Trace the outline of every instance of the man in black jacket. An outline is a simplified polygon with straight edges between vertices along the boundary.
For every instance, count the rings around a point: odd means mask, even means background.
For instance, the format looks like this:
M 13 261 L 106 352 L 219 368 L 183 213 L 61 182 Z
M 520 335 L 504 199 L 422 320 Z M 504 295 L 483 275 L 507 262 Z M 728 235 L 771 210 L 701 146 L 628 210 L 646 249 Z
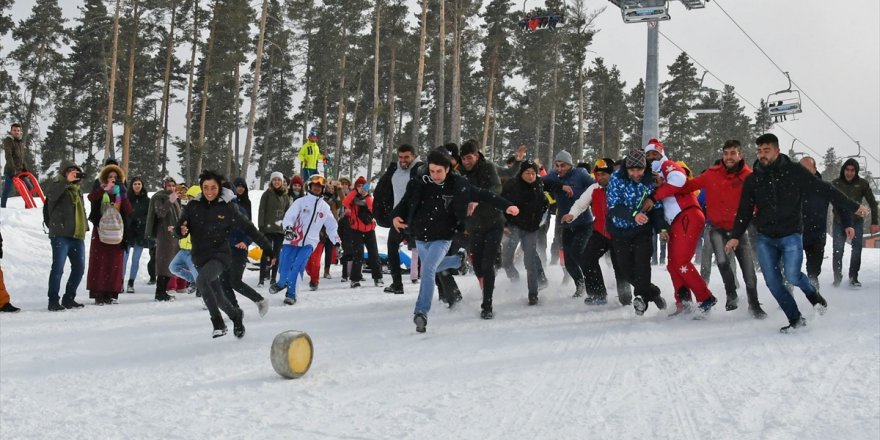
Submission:
M 838 179 L 833 180 L 832 185 L 843 193 L 853 202 L 861 204 L 864 199 L 870 209 L 870 233 L 875 234 L 880 232 L 878 225 L 878 204 L 867 181 L 859 176 L 859 162 L 853 158 L 848 158 L 840 169 L 840 175 Z M 858 276 L 861 264 L 861 253 L 863 240 L 864 220 L 868 213 L 864 211 L 856 214 L 852 224 L 855 234 L 851 241 L 851 256 L 848 274 L 851 287 L 861 287 Z M 842 264 L 844 248 L 846 241 L 844 234 L 845 225 L 840 214 L 835 209 L 832 226 L 833 251 L 832 258 L 832 266 L 834 273 L 834 286 L 838 286 L 842 279 Z
M 424 167 L 422 162 L 418 161 L 413 146 L 406 144 L 402 144 L 397 148 L 398 160 L 390 164 L 378 182 L 373 195 L 374 202 L 373 215 L 378 225 L 390 228 L 387 241 L 388 264 L 392 277 L 392 284 L 383 290 L 387 293 L 404 294 L 399 255 L 399 249 L 406 236 L 391 226 L 391 212 L 399 204 L 405 193 L 409 181 L 417 177 Z M 410 270 L 418 271 L 418 265 L 414 260 Z M 412 247 L 412 239 L 407 240 Z
M 232 256 L 228 240 L 231 231 L 236 228 L 253 238 L 266 253 L 272 249 L 272 245 L 241 212 L 237 205 L 230 202 L 235 196 L 227 189 L 223 189 L 224 177 L 211 171 L 205 171 L 199 177 L 202 193 L 187 204 L 181 215 L 175 232 L 182 237 L 192 234 L 192 259 L 198 270 L 197 286 L 209 311 L 214 330 L 212 337 L 216 338 L 226 334 L 226 325 L 220 313 L 221 308 L 234 323 L 233 334 L 240 339 L 244 335 L 243 314 L 241 310 L 233 307 L 224 293 L 220 277 L 232 265 Z M 226 191 L 226 196 L 221 198 L 221 191 Z
M 467 215 L 469 203 L 477 199 L 476 195 L 491 197 L 491 193 L 472 187 L 464 177 L 450 172 L 452 165 L 450 156 L 434 149 L 428 156 L 429 174 L 410 181 L 403 199 L 395 208 L 392 214 L 394 227 L 398 232 L 409 227 L 411 235 L 416 241 L 422 263 L 422 278 L 413 320 L 416 325 L 416 331 L 422 333 L 426 331 L 427 315 L 430 309 L 435 285 L 435 274 L 441 271 L 458 268 L 462 272 L 467 271 L 466 254 L 446 256 L 455 234 Z M 513 215 L 518 214 L 518 209 L 496 195 L 494 201 L 485 200 Z
M 750 222 L 754 219 L 757 231 L 757 248 L 758 258 L 767 287 L 785 313 L 790 324 L 779 330 L 786 333 L 806 324 L 791 293 L 784 286 L 780 265 L 784 265 L 784 279 L 801 289 L 820 315 L 827 309 L 827 303 L 818 290 L 801 271 L 804 256 L 802 238 L 802 207 L 804 195 L 810 192 L 829 196 L 834 189 L 826 183 L 816 178 L 805 168 L 794 162 L 787 156 L 780 153 L 778 139 L 775 135 L 768 133 L 756 138 L 758 159 L 753 166 L 754 171 L 744 182 L 739 206 L 730 239 L 725 246 L 725 252 L 729 254 L 737 247 Z M 850 226 L 846 232 L 850 237 L 855 233 Z M 852 219 L 846 218 L 848 226 Z
M 539 277 L 543 270 L 540 258 L 537 251 L 537 242 L 541 225 L 548 206 L 548 201 L 544 194 L 544 188 L 541 180 L 538 176 L 539 168 L 533 161 L 528 160 L 521 163 L 519 172 L 515 177 L 504 184 L 501 196 L 508 200 L 519 208 L 522 215 L 508 217 L 511 241 L 514 247 L 518 242 L 522 244 L 524 262 L 527 275 L 528 305 L 536 305 L 538 301 Z

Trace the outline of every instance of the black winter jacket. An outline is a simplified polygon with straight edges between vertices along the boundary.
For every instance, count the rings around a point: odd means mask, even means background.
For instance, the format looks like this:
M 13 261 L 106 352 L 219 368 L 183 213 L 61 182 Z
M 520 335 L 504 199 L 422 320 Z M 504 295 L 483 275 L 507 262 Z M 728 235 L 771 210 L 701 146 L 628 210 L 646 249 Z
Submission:
M 870 209 L 870 224 L 874 225 L 878 224 L 878 205 L 869 185 L 868 181 L 859 176 L 860 168 L 858 161 L 850 157 L 841 167 L 839 178 L 833 180 L 832 185 L 839 190 L 856 203 L 860 204 L 864 198 Z M 855 166 L 856 175 L 852 181 L 846 181 L 844 171 L 847 166 Z M 834 214 L 834 222 L 841 222 L 839 210 L 835 209 Z M 863 219 L 859 218 L 857 220 L 861 221 Z
M 479 153 L 479 159 L 472 169 L 468 171 L 462 165 L 459 170 L 472 186 L 484 189 L 500 195 L 502 188 L 501 182 L 494 164 L 486 160 L 482 153 Z M 466 228 L 469 234 L 473 235 L 483 233 L 493 229 L 502 228 L 505 222 L 503 213 L 488 205 L 480 204 L 466 220 Z
M 132 191 L 128 192 L 129 201 L 132 207 L 132 212 L 128 217 L 125 227 L 126 241 L 131 245 L 144 247 L 148 247 L 149 241 L 146 237 L 146 221 L 150 198 L 145 188 L 137 195 Z
M 220 260 L 227 269 L 231 263 L 231 252 L 228 238 L 232 229 L 237 228 L 249 236 L 266 252 L 271 252 L 272 244 L 265 238 L 232 201 L 235 197 L 231 190 L 223 189 L 221 194 L 216 200 L 209 202 L 201 194 L 189 202 L 184 209 L 178 222 L 176 229 L 177 234 L 183 236 L 179 227 L 186 223 L 191 237 L 193 262 L 198 269 L 212 259 Z
M 507 216 L 507 220 L 508 224 L 528 232 L 536 231 L 540 229 L 541 222 L 550 203 L 544 193 L 544 189 L 540 177 L 532 184 L 527 183 L 521 179 L 522 169 L 514 177 L 506 182 L 502 191 L 501 196 L 506 199 L 518 207 L 520 211 L 518 216 Z
M 392 178 L 398 167 L 398 161 L 394 160 L 389 165 L 384 173 L 380 178 L 373 192 L 373 215 L 378 225 L 384 227 L 392 227 L 392 221 L 393 217 L 392 212 L 394 208 L 394 198 Z M 410 180 L 414 179 L 419 176 L 423 169 L 423 162 L 415 161 L 410 167 Z
M 759 233 L 774 238 L 779 238 L 803 232 L 803 201 L 806 194 L 810 193 L 833 200 L 840 198 L 832 192 L 837 191 L 828 183 L 816 178 L 804 167 L 794 162 L 785 154 L 780 154 L 776 161 L 765 166 L 756 161 L 753 166 L 754 172 L 747 177 L 744 182 L 740 202 L 731 236 L 736 239 L 740 239 L 753 219 Z M 850 204 L 851 213 L 858 207 Z

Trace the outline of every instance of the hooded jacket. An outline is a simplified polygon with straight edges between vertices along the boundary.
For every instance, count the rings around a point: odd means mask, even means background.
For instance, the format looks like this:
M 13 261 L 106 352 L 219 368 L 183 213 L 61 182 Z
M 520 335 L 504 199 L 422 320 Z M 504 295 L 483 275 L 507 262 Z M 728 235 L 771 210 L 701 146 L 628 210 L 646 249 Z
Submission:
M 238 228 L 254 239 L 265 252 L 271 252 L 272 244 L 265 238 L 232 201 L 235 199 L 235 195 L 230 189 L 222 188 L 221 192 L 214 201 L 209 201 L 201 194 L 192 199 L 185 207 L 177 224 L 176 231 L 182 237 L 180 226 L 186 223 L 191 237 L 193 262 L 198 269 L 211 260 L 216 259 L 223 263 L 224 267 L 228 268 L 231 263 L 231 252 L 228 240 L 230 233 L 234 228 Z
M 869 182 L 859 176 L 860 168 L 859 163 L 853 157 L 844 162 L 841 168 L 839 178 L 832 180 L 832 185 L 843 193 L 850 199 L 859 204 L 865 199 L 870 209 L 870 224 L 874 225 L 878 224 L 878 205 L 875 197 L 871 190 Z M 847 182 L 845 178 L 844 171 L 847 166 L 854 166 L 856 174 L 852 181 Z M 838 223 L 841 222 L 840 213 L 835 209 L 834 216 L 834 222 Z M 855 220 L 861 221 L 861 217 Z
M 232 187 L 235 189 L 235 198 L 231 201 L 248 220 L 252 219 L 252 210 L 251 202 L 249 198 L 249 190 L 244 179 L 240 177 L 234 179 Z M 239 249 L 234 246 L 239 243 L 244 243 L 249 246 L 253 241 L 248 235 L 238 228 L 234 228 L 230 232 L 228 241 L 233 254 L 240 253 L 247 253 L 247 249 Z M 237 187 L 241 186 L 245 188 L 244 193 L 240 195 L 237 194 Z
M 25 151 L 23 139 L 16 139 L 9 135 L 3 139 L 3 146 L 5 154 L 5 160 L 4 173 L 14 175 L 23 171 L 27 170 L 25 159 Z
M 317 164 L 321 159 L 321 155 L 319 147 L 317 143 L 312 141 L 307 141 L 303 145 L 298 154 L 298 157 L 301 162 L 301 167 L 307 169 L 317 169 Z
M 740 239 L 753 219 L 759 233 L 772 238 L 779 238 L 803 232 L 802 212 L 804 195 L 810 192 L 833 200 L 838 200 L 839 206 L 847 211 L 844 220 L 847 227 L 851 224 L 851 213 L 857 209 L 858 205 L 844 197 L 828 183 L 815 178 L 806 168 L 794 162 L 786 154 L 780 154 L 776 160 L 766 166 L 755 160 L 753 171 L 745 180 L 731 238 Z
M 283 234 L 283 226 L 281 224 L 285 214 L 293 202 L 288 193 L 289 190 L 282 187 L 276 190 L 271 184 L 263 193 L 260 199 L 258 213 L 258 226 L 260 231 L 265 234 Z
M 502 187 L 500 179 L 495 165 L 485 159 L 482 153 L 478 152 L 479 158 L 471 170 L 466 170 L 464 166 L 459 167 L 459 170 L 472 186 L 484 189 L 492 192 L 496 194 L 500 194 Z M 469 234 L 479 234 L 494 229 L 502 228 L 505 222 L 503 214 L 492 207 L 481 203 L 466 220 L 466 228 Z
M 89 229 L 84 207 L 83 195 L 79 183 L 71 183 L 66 180 L 65 171 L 72 168 L 81 169 L 71 161 L 67 160 L 60 163 L 58 176 L 47 186 L 45 193 L 46 201 L 43 211 L 43 219 L 48 229 L 49 238 L 60 237 L 66 237 L 84 240 L 85 232 Z
M 368 194 L 364 197 L 359 194 L 357 190 L 352 190 L 344 199 L 342 203 L 345 208 L 345 216 L 348 220 L 350 229 L 363 233 L 369 232 L 375 230 L 376 223 L 372 215 L 372 210 L 374 205 L 374 201 L 372 196 Z
M 658 231 L 666 227 L 663 215 L 662 203 L 658 203 L 646 214 L 650 221 L 640 226 L 635 220 L 644 203 L 654 189 L 652 175 L 646 170 L 640 182 L 635 182 L 629 177 L 626 165 L 624 162 L 618 170 L 613 173 L 605 190 L 607 199 L 608 211 L 606 225 L 609 234 L 613 237 L 632 237 L 644 233 L 650 233 L 654 230 Z
M 752 172 L 751 168 L 742 159 L 731 172 L 722 164 L 712 166 L 700 175 L 688 181 L 678 192 L 691 193 L 696 190 L 703 189 L 702 193 L 705 197 L 706 214 L 710 223 L 715 227 L 728 231 L 732 230 L 745 180 Z
M 538 231 L 549 204 L 544 192 L 543 184 L 540 178 L 536 178 L 536 182 L 529 184 L 522 179 L 522 173 L 529 168 L 529 164 L 523 163 L 514 177 L 504 184 L 501 196 L 517 206 L 520 212 L 518 216 L 507 216 L 508 224 L 527 232 Z

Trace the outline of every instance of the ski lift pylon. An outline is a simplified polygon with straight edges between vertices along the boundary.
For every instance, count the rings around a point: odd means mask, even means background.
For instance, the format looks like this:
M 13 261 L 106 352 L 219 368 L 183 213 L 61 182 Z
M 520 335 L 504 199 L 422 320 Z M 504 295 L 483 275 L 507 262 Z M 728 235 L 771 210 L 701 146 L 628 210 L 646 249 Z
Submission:
M 798 90 L 792 90 L 790 77 L 788 72 L 784 72 L 789 82 L 789 88 L 768 95 L 767 100 L 767 107 L 768 115 L 774 118 L 774 122 L 781 122 L 787 120 L 787 116 L 792 116 L 802 112 L 802 107 L 800 93 Z

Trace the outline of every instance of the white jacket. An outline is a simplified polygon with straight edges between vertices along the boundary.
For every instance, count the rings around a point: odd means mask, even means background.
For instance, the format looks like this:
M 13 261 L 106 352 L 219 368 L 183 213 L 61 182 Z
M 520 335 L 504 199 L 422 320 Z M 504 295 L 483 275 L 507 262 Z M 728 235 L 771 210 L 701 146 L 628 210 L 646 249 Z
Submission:
M 314 249 L 320 240 L 320 231 L 324 226 L 331 241 L 335 244 L 341 243 L 337 231 L 338 224 L 331 212 L 330 206 L 321 198 L 308 193 L 303 197 L 297 199 L 286 212 L 282 223 L 285 230 L 289 227 L 293 229 L 294 235 L 294 240 L 285 240 L 285 244 L 296 246 L 302 246 L 311 245 Z
M 598 183 L 594 183 L 585 190 L 581 195 L 574 203 L 572 207 L 569 212 L 573 217 L 573 219 L 577 219 L 580 215 L 590 209 L 591 204 L 592 200 L 592 193 L 601 187 Z

